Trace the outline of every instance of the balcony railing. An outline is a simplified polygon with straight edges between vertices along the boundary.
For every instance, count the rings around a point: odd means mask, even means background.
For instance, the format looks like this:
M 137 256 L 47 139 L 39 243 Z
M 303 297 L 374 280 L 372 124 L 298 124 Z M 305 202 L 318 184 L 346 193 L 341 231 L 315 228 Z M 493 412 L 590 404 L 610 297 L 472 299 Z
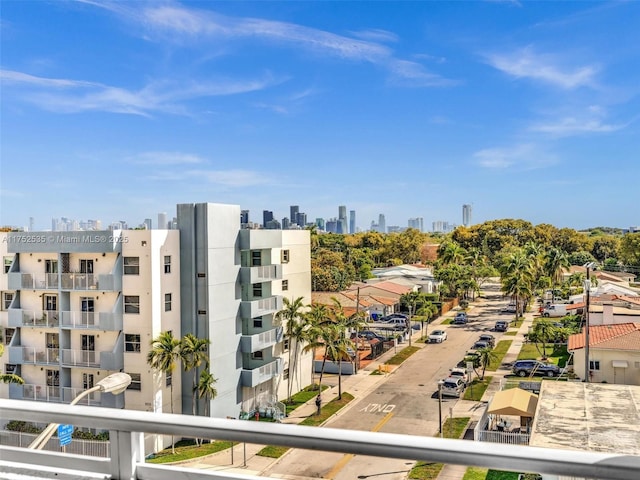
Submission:
M 112 351 L 100 351 L 86 350 L 64 349 L 61 350 L 62 357 L 61 358 L 63 366 L 72 366 L 79 367 L 98 368 L 117 371 L 124 368 L 123 353 L 122 348 L 117 347 Z
M 8 288 L 15 290 L 27 289 L 36 290 L 57 290 L 59 283 L 57 273 L 29 273 L 11 272 L 8 276 Z
M 59 326 L 59 322 L 60 312 L 56 311 L 42 310 L 9 309 L 9 326 L 14 327 L 28 327 L 55 328 Z
M 279 358 L 274 361 L 253 369 L 242 369 L 241 374 L 241 382 L 244 387 L 255 387 L 281 373 L 283 368 L 283 360 Z
M 94 312 L 72 311 L 61 311 L 61 324 L 63 328 L 80 329 L 94 329 L 106 331 L 118 331 L 122 330 L 123 322 L 123 317 L 122 313 L 108 312 Z
M 61 288 L 64 290 L 94 290 L 98 289 L 98 275 L 83 273 L 63 273 L 61 276 Z
M 62 389 L 58 386 L 54 386 L 30 384 L 26 384 L 22 385 L 17 385 L 10 393 L 10 397 L 13 399 L 17 399 L 50 402 L 63 402 L 62 395 Z M 20 396 L 19 392 L 20 387 L 22 391 Z
M 281 296 L 274 296 L 250 301 L 241 301 L 241 313 L 244 318 L 256 318 L 265 315 L 277 313 L 279 311 L 283 309 L 283 300 Z
M 282 326 L 267 331 L 252 335 L 243 335 L 241 338 L 241 351 L 244 353 L 252 353 L 269 347 L 274 345 L 282 340 L 283 332 Z
M 264 265 L 266 266 L 243 267 L 241 268 L 240 273 L 241 282 L 245 284 L 250 284 L 259 283 L 282 279 L 282 265 Z
M 622 480 L 637 478 L 640 467 L 640 456 L 507 445 L 499 445 L 471 441 L 365 431 L 265 423 L 126 410 L 104 409 L 93 407 L 80 407 L 60 404 L 23 402 L 14 400 L 0 400 L 0 411 L 5 418 L 32 422 L 70 424 L 110 431 L 110 458 L 98 458 L 0 445 L 3 472 L 16 475 L 43 472 L 42 478 L 53 468 L 65 468 L 69 474 L 76 472 L 78 477 L 87 472 L 115 479 L 135 479 L 174 480 L 179 477 L 194 480 L 245 478 L 266 480 L 271 477 L 257 476 L 239 476 L 232 473 L 144 463 L 143 433 L 244 442 L 379 457 L 483 467 L 499 470 L 532 472 L 560 476 Z
M 27 364 L 58 365 L 60 357 L 60 350 L 57 348 L 41 348 L 22 346 L 18 346 L 14 347 L 9 347 L 9 359 L 11 363 L 18 364 Z

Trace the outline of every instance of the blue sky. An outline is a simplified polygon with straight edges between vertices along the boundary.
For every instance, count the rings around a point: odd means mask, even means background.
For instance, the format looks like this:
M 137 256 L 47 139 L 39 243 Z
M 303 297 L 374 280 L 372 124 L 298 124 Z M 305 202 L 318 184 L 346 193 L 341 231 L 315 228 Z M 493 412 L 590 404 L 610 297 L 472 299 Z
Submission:
M 409 217 L 423 217 L 426 231 L 436 219 L 461 224 L 462 203 L 473 204 L 473 223 L 500 218 L 516 218 L 578 229 L 596 226 L 628 227 L 639 224 L 640 124 L 640 2 L 519 2 L 515 1 L 425 2 L 148 2 L 58 1 L 3 1 L 1 16 L 1 224 L 24 226 L 33 215 L 36 229 L 50 228 L 52 217 L 99 218 L 105 224 L 122 218 L 134 226 L 164 210 L 173 215 L 176 203 L 195 202 L 233 203 L 251 211 L 251 221 L 261 221 L 263 209 L 272 210 L 278 219 L 289 215 L 289 205 L 298 205 L 309 219 L 338 217 L 338 204 L 357 211 L 358 226 L 364 230 L 383 212 L 388 225 L 406 226 Z

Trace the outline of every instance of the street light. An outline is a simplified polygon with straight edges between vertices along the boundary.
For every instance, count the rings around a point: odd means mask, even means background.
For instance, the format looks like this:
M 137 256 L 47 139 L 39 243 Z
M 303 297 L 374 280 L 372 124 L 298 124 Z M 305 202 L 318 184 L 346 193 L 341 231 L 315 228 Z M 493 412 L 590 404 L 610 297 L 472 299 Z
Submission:
M 584 265 L 586 269 L 586 278 L 583 284 L 586 295 L 585 308 L 585 356 L 585 376 L 584 381 L 588 383 L 590 382 L 590 373 L 589 350 L 589 319 L 590 297 L 591 282 L 590 279 L 590 270 L 595 266 L 595 262 L 590 262 Z
M 131 382 L 131 376 L 122 372 L 118 372 L 112 374 L 97 382 L 95 386 L 82 392 L 71 401 L 69 405 L 75 405 L 82 399 L 92 393 L 98 391 L 102 393 L 111 393 L 115 395 L 124 392 Z M 42 449 L 57 429 L 60 424 L 50 423 L 28 447 L 30 449 Z
M 438 383 L 438 394 L 439 416 L 439 430 L 440 438 L 444 437 L 443 436 L 442 427 L 442 387 L 444 383 L 444 380 L 439 380 Z

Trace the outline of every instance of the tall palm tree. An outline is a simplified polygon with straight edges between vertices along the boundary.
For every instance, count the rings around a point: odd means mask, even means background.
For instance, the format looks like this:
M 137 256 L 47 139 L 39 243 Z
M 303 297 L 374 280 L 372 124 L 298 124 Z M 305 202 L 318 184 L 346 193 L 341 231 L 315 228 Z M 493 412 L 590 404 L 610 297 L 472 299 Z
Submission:
M 342 399 L 341 372 L 341 367 L 342 361 L 351 361 L 351 353 L 355 351 L 355 346 L 353 341 L 345 335 L 345 326 L 337 322 L 324 325 L 323 330 L 322 337 L 325 349 L 325 361 L 323 361 L 323 370 L 325 364 L 326 358 L 331 358 L 334 362 L 338 362 L 338 399 Z
M 24 384 L 25 382 L 23 378 L 16 374 L 0 374 L 0 383 L 11 384 Z
M 284 336 L 289 339 L 288 362 L 290 371 L 287 381 L 287 401 L 290 402 L 292 394 L 292 384 L 291 379 L 295 372 L 298 361 L 297 357 L 298 353 L 298 340 L 302 337 L 299 327 L 305 306 L 303 302 L 303 296 L 298 298 L 289 300 L 287 297 L 283 299 L 284 308 L 276 314 L 276 319 L 281 322 L 284 322 Z M 294 349 L 294 356 L 292 364 L 292 349 Z
M 160 332 L 158 337 L 151 341 L 151 348 L 147 356 L 147 362 L 151 368 L 164 373 L 165 377 L 171 374 L 175 368 L 176 364 L 180 359 L 180 340 L 174 337 L 171 331 Z M 170 397 L 171 413 L 174 413 L 173 402 L 173 378 L 170 384 Z M 172 449 L 172 454 L 175 454 L 175 449 L 173 435 L 171 439 Z
M 333 304 L 330 308 L 333 325 L 337 328 L 334 334 L 330 337 L 334 345 L 330 347 L 335 351 L 330 355 L 335 359 L 332 354 L 337 354 L 339 358 L 338 364 L 339 397 L 341 400 L 341 366 L 343 360 L 347 360 L 357 362 L 357 357 L 352 359 L 349 352 L 355 352 L 357 356 L 357 349 L 355 344 L 350 338 L 349 332 L 352 330 L 357 331 L 365 325 L 364 318 L 364 312 L 358 311 L 351 315 L 347 316 L 344 311 L 343 307 L 338 299 L 332 298 Z
M 214 387 L 217 380 L 207 369 L 201 371 L 198 382 L 195 388 L 195 392 L 199 399 L 205 399 L 205 416 L 209 416 L 210 410 L 210 400 L 214 399 L 217 395 L 217 389 Z
M 207 370 L 209 365 L 208 354 L 208 346 L 211 344 L 209 339 L 199 338 L 193 334 L 189 333 L 184 336 L 180 341 L 180 358 L 185 372 L 192 371 L 192 415 L 196 415 L 196 392 L 198 373 L 198 369 L 204 364 Z
M 488 347 L 484 348 L 478 349 L 480 365 L 482 366 L 482 372 L 481 379 L 484 380 L 485 372 L 487 367 L 490 363 L 498 358 L 496 354 L 491 348 Z
M 557 285 L 561 283 L 564 270 L 570 267 L 570 262 L 568 256 L 564 251 L 554 247 L 553 247 L 546 251 L 544 262 L 544 268 L 545 272 L 552 280 L 554 290 Z
M 312 384 L 315 384 L 315 362 L 316 350 L 324 345 L 320 336 L 323 325 L 330 321 L 328 308 L 324 305 L 320 304 L 312 304 L 309 311 L 304 316 L 304 321 L 307 327 L 304 331 L 303 337 L 306 344 L 301 351 L 305 353 L 311 350 L 312 354 L 311 371 Z M 320 385 L 320 392 L 322 391 L 321 384 Z M 320 384 L 321 382 L 322 377 L 320 377 Z M 324 369 L 324 361 L 323 366 Z
M 466 250 L 457 243 L 452 241 L 450 241 L 443 244 L 440 248 L 438 254 L 438 259 L 443 265 L 447 265 L 453 263 L 460 263 L 464 260 L 467 253 Z
M 510 295 L 515 301 L 516 307 L 515 318 L 518 319 L 521 311 L 524 311 L 524 305 L 533 294 L 533 288 L 534 276 L 531 258 L 527 255 L 523 249 L 516 249 L 508 254 L 503 260 L 500 266 L 502 289 L 503 293 Z

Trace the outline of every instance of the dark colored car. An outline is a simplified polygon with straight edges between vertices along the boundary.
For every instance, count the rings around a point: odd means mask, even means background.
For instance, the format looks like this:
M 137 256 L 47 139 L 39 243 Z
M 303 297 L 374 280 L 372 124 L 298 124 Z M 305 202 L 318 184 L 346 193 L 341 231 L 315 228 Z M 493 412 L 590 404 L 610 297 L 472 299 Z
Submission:
M 517 360 L 512 367 L 512 372 L 518 376 L 523 377 L 532 375 L 537 376 L 546 376 L 551 377 L 559 375 L 561 371 L 557 365 L 543 363 L 536 360 Z
M 495 331 L 500 332 L 506 332 L 508 328 L 508 322 L 504 321 L 497 321 L 495 324 L 494 329 Z
M 458 312 L 454 318 L 452 322 L 452 324 L 457 325 L 462 325 L 468 323 L 468 318 L 465 312 Z
M 489 342 L 478 340 L 480 341 L 476 341 L 472 347 L 472 350 L 480 350 L 486 348 L 492 348 Z
M 478 340 L 479 341 L 483 341 L 488 343 L 491 348 L 495 347 L 495 338 L 493 335 L 489 334 L 481 334 Z
M 371 340 L 376 339 L 380 341 L 385 341 L 385 337 L 382 336 L 372 331 L 361 331 L 357 333 L 357 337 L 361 339 Z M 351 338 L 353 341 L 356 337 L 356 332 L 352 333 Z

